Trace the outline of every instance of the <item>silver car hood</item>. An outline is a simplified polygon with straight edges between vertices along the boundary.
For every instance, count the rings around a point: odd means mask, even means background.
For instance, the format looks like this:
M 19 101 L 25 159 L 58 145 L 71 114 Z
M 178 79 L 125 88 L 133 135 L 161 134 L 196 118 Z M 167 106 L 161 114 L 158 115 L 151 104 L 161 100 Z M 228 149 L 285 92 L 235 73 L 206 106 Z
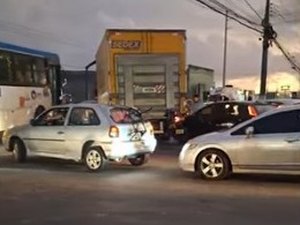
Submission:
M 228 132 L 229 133 L 231 132 L 229 130 L 225 130 L 221 131 L 213 132 L 201 135 L 189 140 L 188 143 L 192 144 L 193 143 L 209 143 L 213 142 L 215 143 L 217 139 L 217 143 L 218 142 L 228 136 Z
M 14 134 L 18 133 L 32 125 L 28 124 L 25 124 L 25 125 L 16 126 L 9 129 L 8 130 L 10 134 Z

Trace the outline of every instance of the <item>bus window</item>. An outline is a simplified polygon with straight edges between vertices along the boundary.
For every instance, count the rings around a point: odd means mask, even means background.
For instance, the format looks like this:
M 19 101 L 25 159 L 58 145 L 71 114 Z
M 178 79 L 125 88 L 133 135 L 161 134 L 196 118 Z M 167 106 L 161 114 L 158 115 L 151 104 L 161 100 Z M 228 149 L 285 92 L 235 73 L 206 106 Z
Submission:
M 6 53 L 2 51 L 0 51 L 0 83 L 3 84 L 8 84 L 12 82 L 12 60 L 10 54 Z
M 25 84 L 31 84 L 32 86 L 33 82 L 33 77 L 31 68 L 31 64 L 30 61 L 28 65 L 27 63 L 24 67 L 25 69 L 24 73 L 25 72 L 24 80 Z
M 47 84 L 47 79 L 45 71 L 45 65 L 44 60 L 39 58 L 35 58 L 33 62 L 33 67 L 34 83 L 37 85 L 43 85 Z
M 31 85 L 31 86 L 35 84 L 34 80 L 33 71 L 33 66 L 32 68 L 33 63 L 33 59 L 31 56 L 27 56 L 19 54 L 14 55 L 15 69 L 16 76 L 15 83 L 21 85 Z

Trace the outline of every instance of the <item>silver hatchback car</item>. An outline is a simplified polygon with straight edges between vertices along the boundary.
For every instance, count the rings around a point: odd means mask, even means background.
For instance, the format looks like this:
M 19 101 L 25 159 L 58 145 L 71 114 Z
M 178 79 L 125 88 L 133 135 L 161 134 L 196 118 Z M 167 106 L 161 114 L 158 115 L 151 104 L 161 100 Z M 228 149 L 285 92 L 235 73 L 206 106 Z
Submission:
M 14 158 L 19 162 L 24 162 L 27 156 L 40 156 L 67 159 L 84 162 L 89 170 L 94 171 L 101 169 L 106 161 L 119 161 L 125 158 L 129 160 L 132 165 L 137 166 L 144 164 L 148 159 L 150 154 L 154 152 L 157 142 L 155 138 L 151 123 L 143 120 L 139 111 L 133 108 L 122 106 L 112 106 L 87 103 L 81 103 L 79 104 L 74 104 L 55 106 L 44 112 L 30 122 L 30 124 L 10 129 L 4 132 L 3 137 L 3 144 L 7 150 L 13 152 Z
M 186 171 L 192 171 L 198 174 L 203 178 L 213 180 L 217 180 L 226 178 L 232 173 L 263 173 L 286 174 L 300 174 L 300 105 L 296 106 L 289 106 L 277 109 L 264 113 L 259 116 L 244 122 L 230 129 L 199 136 L 188 141 L 183 147 L 179 156 L 179 163 L 181 168 Z

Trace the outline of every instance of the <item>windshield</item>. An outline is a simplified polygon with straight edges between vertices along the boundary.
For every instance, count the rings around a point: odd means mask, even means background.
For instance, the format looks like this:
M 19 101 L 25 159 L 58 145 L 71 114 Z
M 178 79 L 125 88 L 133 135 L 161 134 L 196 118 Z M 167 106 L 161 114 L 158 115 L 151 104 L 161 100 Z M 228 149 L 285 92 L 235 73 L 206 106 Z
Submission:
M 128 108 L 117 107 L 110 109 L 110 116 L 114 122 L 119 123 L 133 123 L 142 121 L 141 113 L 137 110 L 132 108 Z

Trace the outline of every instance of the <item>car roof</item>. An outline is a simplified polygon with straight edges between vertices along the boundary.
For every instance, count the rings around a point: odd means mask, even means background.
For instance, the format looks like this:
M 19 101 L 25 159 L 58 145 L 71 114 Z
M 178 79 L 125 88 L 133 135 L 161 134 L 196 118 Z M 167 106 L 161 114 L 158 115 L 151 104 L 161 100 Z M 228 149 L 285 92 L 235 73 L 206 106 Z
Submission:
M 233 101 L 229 100 L 231 101 L 225 101 L 211 102 L 207 102 L 200 105 L 199 106 L 194 112 L 196 112 L 201 109 L 207 106 L 213 105 L 228 104 L 232 104 L 247 105 L 245 106 L 250 105 L 270 105 L 270 104 L 266 102 L 254 101 Z
M 273 103 L 288 104 L 292 105 L 293 104 L 298 104 L 300 103 L 300 99 L 296 99 L 284 98 L 276 98 L 278 99 L 274 98 L 276 99 L 269 99 L 261 100 L 262 102 Z
M 212 102 L 208 102 L 204 105 L 217 104 L 222 104 L 231 103 L 240 104 L 251 105 L 249 104 L 256 105 L 267 105 L 267 102 L 261 101 L 238 101 L 231 100 L 227 101 L 222 101 Z
M 94 102 L 82 102 L 78 103 L 73 103 L 58 105 L 52 106 L 52 108 L 56 108 L 69 107 L 89 107 L 94 108 L 96 107 L 109 109 L 114 108 L 123 108 L 125 109 L 130 108 L 132 107 L 122 105 L 106 104 L 102 104 Z
M 279 107 L 273 109 L 275 110 L 266 111 L 268 112 L 264 113 L 264 116 L 273 114 L 282 112 L 296 110 L 300 110 L 300 105 L 298 104 L 294 105 L 288 105 L 284 107 Z

